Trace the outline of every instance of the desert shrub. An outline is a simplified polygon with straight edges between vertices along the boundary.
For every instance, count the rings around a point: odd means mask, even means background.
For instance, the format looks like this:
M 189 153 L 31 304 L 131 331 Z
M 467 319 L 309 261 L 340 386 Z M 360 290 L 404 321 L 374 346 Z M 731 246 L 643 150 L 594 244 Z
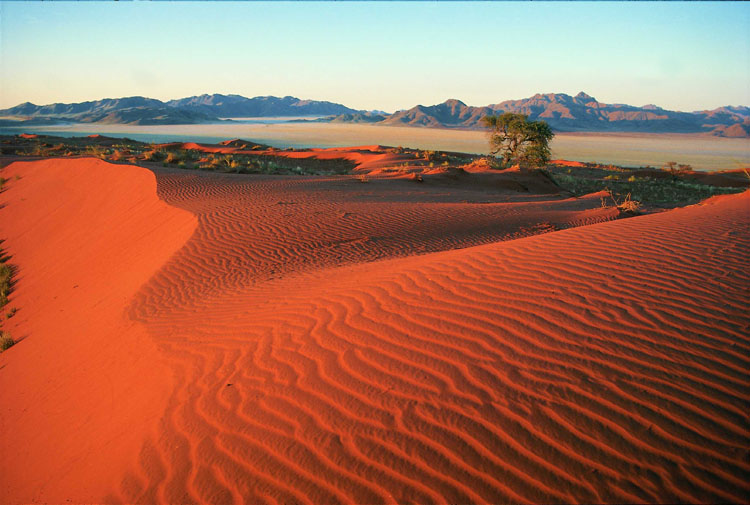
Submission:
M 13 346 L 16 342 L 15 341 L 8 332 L 4 331 L 0 333 L 0 353 L 8 349 Z
M 170 151 L 169 153 L 168 151 L 165 161 L 169 164 L 173 164 L 177 163 L 181 161 L 180 157 L 178 153 L 174 151 Z
M 149 161 L 158 162 L 164 160 L 166 157 L 164 151 L 158 150 L 151 150 L 143 152 L 143 161 Z
M 634 214 L 638 213 L 641 206 L 641 201 L 633 200 L 630 193 L 628 193 L 623 200 L 617 203 L 617 208 L 623 212 Z
M 673 161 L 669 161 L 663 165 L 662 170 L 669 172 L 672 175 L 673 179 L 676 179 L 678 175 L 693 171 L 693 167 L 688 164 L 679 164 Z
M 17 309 L 16 307 L 12 307 L 6 314 L 6 318 L 9 319 L 13 317 L 17 311 Z
M 638 214 L 641 206 L 641 202 L 633 199 L 630 193 L 628 193 L 623 197 L 619 197 L 612 190 L 606 189 L 607 196 L 601 198 L 601 204 L 602 208 L 614 207 L 624 213 L 634 214 Z
M 0 308 L 7 304 L 8 300 L 7 296 L 10 292 L 11 284 L 11 280 L 13 272 L 11 267 L 6 263 L 0 263 Z
M 223 158 L 220 157 L 212 154 L 208 158 L 208 165 L 211 169 L 216 170 L 220 169 L 223 163 Z
M 38 143 L 32 147 L 29 151 L 29 154 L 33 156 L 44 156 L 45 152 L 45 148 L 44 147 L 41 143 Z
M 90 145 L 85 148 L 84 154 L 100 158 L 106 157 L 108 153 L 108 150 L 96 145 Z

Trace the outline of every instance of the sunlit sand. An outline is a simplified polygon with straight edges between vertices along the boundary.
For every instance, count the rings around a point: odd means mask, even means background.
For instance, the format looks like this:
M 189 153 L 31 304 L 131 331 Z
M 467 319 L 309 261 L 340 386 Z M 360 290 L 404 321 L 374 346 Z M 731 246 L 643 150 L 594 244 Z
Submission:
M 12 301 L 20 309 L 8 325 L 23 340 L 0 357 L 2 448 L 2 501 L 142 503 L 234 502 L 385 503 L 717 502 L 741 501 L 750 491 L 744 440 L 747 424 L 749 238 L 748 193 L 716 197 L 696 206 L 622 220 L 614 208 L 603 208 L 598 194 L 577 198 L 494 189 L 447 178 L 436 184 L 403 179 L 361 180 L 354 177 L 247 176 L 117 165 L 91 158 L 13 163 L 2 172 L 10 181 L 0 196 L 0 232 L 20 276 Z

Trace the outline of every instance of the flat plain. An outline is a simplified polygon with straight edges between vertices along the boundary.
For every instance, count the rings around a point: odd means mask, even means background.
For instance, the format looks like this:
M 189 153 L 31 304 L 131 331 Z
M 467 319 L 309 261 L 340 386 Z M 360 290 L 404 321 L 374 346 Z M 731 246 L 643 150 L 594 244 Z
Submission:
M 28 127 L 22 131 L 62 136 L 99 134 L 114 136 L 126 136 L 138 140 L 157 143 L 176 141 L 218 142 L 230 138 L 248 138 L 278 147 L 339 147 L 374 144 L 481 154 L 488 154 L 487 137 L 483 131 L 356 124 L 278 122 L 271 118 L 259 118 L 257 122 L 232 122 L 213 124 L 144 126 L 130 125 L 78 124 L 63 127 Z M 557 133 L 551 144 L 553 158 L 635 167 L 648 166 L 658 167 L 669 161 L 691 165 L 698 170 L 728 170 L 750 167 L 750 140 L 743 138 L 724 138 L 695 134 L 576 133 Z M 21 129 L 0 128 L 2 134 L 19 134 Z

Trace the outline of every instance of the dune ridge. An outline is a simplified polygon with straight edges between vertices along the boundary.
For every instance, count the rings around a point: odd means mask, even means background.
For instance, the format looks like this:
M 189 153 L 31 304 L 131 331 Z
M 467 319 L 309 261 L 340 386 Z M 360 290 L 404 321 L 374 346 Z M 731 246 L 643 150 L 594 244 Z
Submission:
M 20 342 L 0 356 L 0 454 L 0 503 L 52 502 L 99 503 L 108 489 L 119 483 L 121 473 L 141 445 L 144 431 L 151 429 L 169 397 L 171 374 L 142 326 L 126 318 L 123 308 L 140 287 L 190 237 L 197 223 L 193 215 L 165 204 L 157 198 L 154 173 L 139 167 L 109 164 L 97 159 L 55 160 L 16 162 L 3 169 L 2 175 L 9 180 L 0 196 L 0 237 L 13 265 L 18 269 L 10 304 L 19 311 L 2 325 Z
M 462 237 L 439 212 L 424 212 L 442 226 L 439 231 L 419 230 L 415 216 L 400 217 L 398 202 L 388 201 L 387 212 L 363 212 L 394 237 L 408 236 L 408 250 L 346 242 L 346 255 L 308 241 L 329 229 L 323 212 L 314 201 L 299 202 L 310 219 L 297 212 L 285 223 L 262 203 L 263 180 L 252 190 L 212 176 L 160 177 L 160 195 L 170 203 L 192 209 L 201 223 L 192 239 L 141 291 L 131 306 L 131 316 L 148 327 L 179 373 L 161 428 L 162 440 L 149 440 L 142 448 L 139 462 L 111 497 L 128 502 L 289 503 L 503 503 L 742 502 L 749 495 L 748 429 L 748 307 L 749 193 L 712 199 L 699 206 L 497 243 L 498 235 L 474 242 L 470 231 L 459 240 L 466 249 L 450 250 L 455 244 L 433 244 L 431 254 L 412 256 L 427 236 Z M 267 212 L 250 225 L 239 203 L 248 195 Z M 309 181 L 298 181 L 306 189 L 294 194 L 295 182 L 284 182 L 284 195 L 319 194 Z M 348 254 L 375 262 L 334 268 Z M 478 222 L 467 209 L 455 222 Z M 493 222 L 508 223 L 509 215 L 493 215 Z M 211 198 L 190 199 L 191 190 Z M 318 197 L 334 203 L 333 192 Z M 222 203 L 221 192 L 237 205 Z M 259 235 L 270 222 L 278 226 Z M 536 202 L 515 202 L 516 209 Z M 398 219 L 410 223 L 402 232 Z

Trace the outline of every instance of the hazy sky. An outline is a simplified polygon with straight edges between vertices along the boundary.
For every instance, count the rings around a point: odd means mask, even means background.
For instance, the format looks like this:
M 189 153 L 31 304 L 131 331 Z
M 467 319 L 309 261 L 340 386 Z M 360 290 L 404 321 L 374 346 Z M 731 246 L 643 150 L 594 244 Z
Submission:
M 44 3 L 0 2 L 0 108 L 28 101 L 40 104 L 137 95 L 168 99 L 207 93 L 290 96 L 339 102 L 354 108 L 392 111 L 421 103 L 428 106 L 454 97 L 476 106 L 548 92 L 576 93 L 583 90 L 605 103 L 654 104 L 676 110 L 695 110 L 728 105 L 750 105 L 750 3 L 575 3 L 469 3 L 230 3 L 226 2 Z

